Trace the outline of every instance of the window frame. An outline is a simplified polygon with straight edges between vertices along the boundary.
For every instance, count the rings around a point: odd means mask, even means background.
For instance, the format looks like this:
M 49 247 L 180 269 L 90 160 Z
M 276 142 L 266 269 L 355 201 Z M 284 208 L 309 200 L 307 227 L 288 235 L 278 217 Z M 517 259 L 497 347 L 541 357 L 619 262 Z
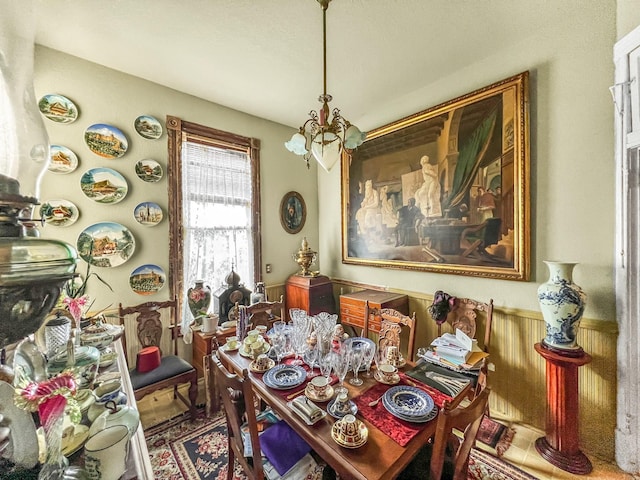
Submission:
M 252 174 L 252 229 L 251 233 L 254 252 L 254 259 L 253 266 L 255 282 L 262 281 L 261 215 L 260 198 L 260 139 L 242 136 L 184 120 L 178 117 L 167 115 L 166 122 L 168 138 L 168 199 L 169 237 L 169 284 L 171 297 L 177 297 L 179 306 L 183 304 L 185 292 L 185 281 L 183 277 L 184 227 L 183 208 L 182 173 L 182 144 L 184 139 L 188 138 L 212 146 L 246 152 L 250 159 Z

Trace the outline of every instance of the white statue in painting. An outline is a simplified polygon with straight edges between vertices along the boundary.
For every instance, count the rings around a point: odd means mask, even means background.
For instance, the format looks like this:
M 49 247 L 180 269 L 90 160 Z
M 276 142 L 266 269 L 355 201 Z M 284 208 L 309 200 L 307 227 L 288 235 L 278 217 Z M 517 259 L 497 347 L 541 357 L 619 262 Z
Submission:
M 358 232 L 361 234 L 366 234 L 368 230 L 376 229 L 379 211 L 379 199 L 378 192 L 373 188 L 371 180 L 366 180 L 365 185 L 364 197 L 361 203 L 361 207 L 356 211 L 356 220 L 358 224 Z
M 442 211 L 440 199 L 441 191 L 441 187 L 439 183 L 438 176 L 437 165 L 429 164 L 429 157 L 425 155 L 420 160 L 424 182 L 420 188 L 416 191 L 415 196 L 416 204 L 425 218 L 433 218 L 442 216 Z

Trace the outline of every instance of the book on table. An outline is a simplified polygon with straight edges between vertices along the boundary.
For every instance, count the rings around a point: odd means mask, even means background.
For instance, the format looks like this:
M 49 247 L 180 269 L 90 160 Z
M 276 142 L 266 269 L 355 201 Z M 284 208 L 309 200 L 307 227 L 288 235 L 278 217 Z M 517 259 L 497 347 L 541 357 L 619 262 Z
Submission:
M 446 333 L 434 340 L 431 344 L 431 353 L 428 355 L 430 360 L 438 361 L 448 366 L 459 367 L 467 369 L 479 368 L 482 364 L 483 359 L 487 357 L 488 353 L 482 351 L 478 346 L 476 340 L 471 338 L 459 329 L 456 329 L 456 334 Z

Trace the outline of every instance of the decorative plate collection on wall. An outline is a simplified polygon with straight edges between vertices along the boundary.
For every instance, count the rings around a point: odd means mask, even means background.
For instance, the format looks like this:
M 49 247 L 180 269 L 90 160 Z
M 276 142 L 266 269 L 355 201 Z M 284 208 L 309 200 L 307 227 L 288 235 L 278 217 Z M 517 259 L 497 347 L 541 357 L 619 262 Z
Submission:
M 91 151 L 97 155 L 105 158 L 112 159 L 122 157 L 126 152 L 128 148 L 128 141 L 124 133 L 116 127 L 106 124 L 99 123 L 89 126 L 86 130 L 84 136 L 85 142 Z
M 128 185 L 124 177 L 118 172 L 112 169 L 100 167 L 91 169 L 84 173 L 80 181 L 82 192 L 89 198 L 97 203 L 110 204 L 114 204 L 120 202 L 127 195 L 128 189 Z
M 154 226 L 161 222 L 163 218 L 163 212 L 161 208 L 157 203 L 151 202 L 144 202 L 137 205 L 134 210 L 134 216 L 137 222 L 145 226 Z
M 89 264 L 99 267 L 116 267 L 126 262 L 135 251 L 135 239 L 129 230 L 121 224 L 113 222 L 102 222 L 91 225 L 81 232 L 77 241 L 77 248 L 79 256 Z
M 134 124 L 135 129 L 140 136 L 147 139 L 159 139 L 162 135 L 163 131 L 162 127 L 160 123 L 155 117 L 148 115 L 141 115 L 135 119 Z
M 136 293 L 140 295 L 149 295 L 159 292 L 166 282 L 166 276 L 164 270 L 157 265 L 151 264 L 145 264 L 135 269 L 130 275 L 129 282 L 131 289 Z
M 144 159 L 137 162 L 135 166 L 135 171 L 138 177 L 143 181 L 153 183 L 158 182 L 162 178 L 163 174 L 163 170 L 160 164 L 156 161 L 152 159 Z
M 59 145 L 50 145 L 50 162 L 48 167 L 48 171 L 58 174 L 67 174 L 75 171 L 79 163 L 77 155 L 67 147 Z
M 38 105 L 41 112 L 46 118 L 58 123 L 73 123 L 78 117 L 78 110 L 75 104 L 71 100 L 64 96 L 56 94 L 46 94 L 39 100 Z
M 40 215 L 45 221 L 49 225 L 64 227 L 69 226 L 76 222 L 79 216 L 79 211 L 75 204 L 67 200 L 57 199 L 53 200 L 49 200 L 43 203 L 40 208 Z

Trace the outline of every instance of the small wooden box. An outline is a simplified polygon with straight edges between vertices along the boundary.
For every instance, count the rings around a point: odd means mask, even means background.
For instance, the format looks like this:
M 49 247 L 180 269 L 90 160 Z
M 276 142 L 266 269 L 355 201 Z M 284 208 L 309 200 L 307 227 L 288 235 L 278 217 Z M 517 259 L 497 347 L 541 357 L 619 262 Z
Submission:
M 298 308 L 307 311 L 309 315 L 315 315 L 321 312 L 335 313 L 335 302 L 333 294 L 333 288 L 331 280 L 326 276 L 321 275 L 314 277 L 309 277 L 301 276 L 296 274 L 289 277 L 286 283 L 285 297 L 287 317 L 290 321 L 289 310 L 292 308 Z
M 404 294 L 400 294 L 373 290 L 364 290 L 362 291 L 340 295 L 340 318 L 342 324 L 351 326 L 355 329 L 359 330 L 364 328 L 365 304 L 368 300 L 370 308 L 392 308 L 406 315 L 409 314 L 408 296 Z M 370 315 L 368 328 L 370 332 L 379 332 L 380 328 L 380 321 Z

